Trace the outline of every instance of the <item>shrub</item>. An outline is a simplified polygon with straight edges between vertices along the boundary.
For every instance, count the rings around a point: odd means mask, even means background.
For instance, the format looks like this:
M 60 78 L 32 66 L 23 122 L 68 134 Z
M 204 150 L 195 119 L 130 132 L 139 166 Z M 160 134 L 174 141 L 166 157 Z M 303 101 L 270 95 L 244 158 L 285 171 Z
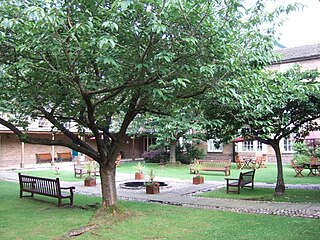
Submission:
M 297 142 L 293 144 L 293 149 L 295 152 L 293 156 L 293 161 L 297 164 L 301 164 L 308 163 L 310 162 L 311 154 L 310 150 L 306 144 L 302 142 Z
M 310 155 L 310 151 L 308 147 L 305 143 L 301 142 L 297 142 L 293 144 L 293 149 L 295 152 L 295 153 L 299 155 L 299 154 L 304 155 Z
M 169 153 L 165 152 L 167 151 L 159 150 L 151 150 L 153 151 L 144 152 L 142 155 L 142 156 L 146 162 L 153 163 L 165 163 L 169 161 Z
M 197 146 L 196 145 L 186 144 L 185 147 L 186 151 L 184 151 L 180 148 L 177 148 L 176 159 L 178 161 L 179 161 L 184 164 L 190 164 L 196 157 L 196 159 L 200 159 L 204 158 L 204 151 Z
M 297 164 L 301 164 L 310 162 L 310 156 L 302 154 L 294 154 L 293 159 L 293 161 Z

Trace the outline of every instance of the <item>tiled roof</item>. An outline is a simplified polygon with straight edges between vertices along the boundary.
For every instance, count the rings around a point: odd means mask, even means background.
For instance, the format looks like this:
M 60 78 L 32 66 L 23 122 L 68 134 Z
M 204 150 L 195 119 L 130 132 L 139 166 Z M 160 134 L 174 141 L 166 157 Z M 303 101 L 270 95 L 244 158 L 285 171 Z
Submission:
M 311 59 L 320 58 L 320 44 L 316 44 L 312 45 L 307 45 L 298 47 L 281 49 L 275 51 L 276 53 L 280 53 L 282 55 L 281 62 L 290 62 L 294 61 Z

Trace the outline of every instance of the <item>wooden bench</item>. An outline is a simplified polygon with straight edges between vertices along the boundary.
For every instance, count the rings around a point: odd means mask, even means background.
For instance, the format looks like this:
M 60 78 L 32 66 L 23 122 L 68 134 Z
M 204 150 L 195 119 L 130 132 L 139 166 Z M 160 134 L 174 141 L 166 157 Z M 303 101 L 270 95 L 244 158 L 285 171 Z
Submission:
M 52 156 L 51 153 L 38 153 L 34 154 L 36 155 L 36 163 L 49 162 L 53 161 L 52 160 Z
M 84 174 L 88 174 L 87 167 L 88 162 L 85 163 L 75 164 L 74 165 L 74 176 L 76 179 L 78 175 L 80 179 L 81 178 Z M 99 176 L 100 173 L 99 170 L 95 170 L 90 173 L 94 175 L 95 176 Z
M 72 159 L 72 156 L 70 152 L 65 152 L 61 153 L 57 153 L 58 161 L 59 162 L 68 161 L 72 161 L 73 157 Z
M 240 172 L 239 178 L 238 179 L 230 178 L 225 178 L 227 182 L 226 181 L 227 189 L 227 193 L 232 192 L 238 192 L 236 193 L 240 194 L 240 189 L 246 187 L 253 189 L 254 187 L 254 181 L 255 169 L 252 171 L 244 172 Z M 230 190 L 230 187 L 237 188 L 237 190 Z M 232 181 L 234 182 L 229 182 Z M 237 181 L 234 181 L 235 180 Z
M 20 198 L 25 197 L 34 197 L 34 194 L 38 194 L 50 197 L 58 198 L 58 207 L 62 207 L 62 199 L 66 199 L 66 198 L 70 199 L 70 206 L 73 206 L 73 192 L 75 188 L 74 186 L 70 187 L 61 187 L 60 184 L 59 178 L 53 179 L 30 176 L 19 174 L 20 194 Z M 23 192 L 27 192 L 32 194 L 24 197 Z
M 81 179 L 83 174 L 87 174 L 87 172 L 86 167 L 87 163 L 82 163 L 80 164 L 74 164 L 74 173 L 75 179 L 78 175 Z
M 221 171 L 225 173 L 225 176 L 229 176 L 230 174 L 230 172 L 231 160 L 194 160 L 196 161 L 192 164 L 190 164 L 190 173 L 196 173 L 194 167 L 197 162 L 201 165 L 201 171 Z

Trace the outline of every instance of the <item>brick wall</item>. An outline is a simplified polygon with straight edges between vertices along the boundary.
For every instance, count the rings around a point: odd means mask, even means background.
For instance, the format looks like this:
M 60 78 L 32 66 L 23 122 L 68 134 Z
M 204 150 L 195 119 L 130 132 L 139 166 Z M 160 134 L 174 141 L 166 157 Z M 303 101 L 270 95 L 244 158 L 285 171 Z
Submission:
M 232 159 L 233 161 L 233 145 L 232 143 L 228 144 L 223 144 L 223 152 L 208 152 L 207 142 L 204 142 L 204 141 L 200 143 L 199 147 L 204 150 L 205 154 L 205 159 L 212 160 L 225 160 Z
M 0 133 L 0 167 L 19 166 L 21 162 L 22 156 L 22 144 L 18 138 L 14 134 L 10 133 Z M 139 138 L 135 139 L 133 147 L 133 140 L 128 137 L 122 143 L 121 149 L 124 153 L 124 158 L 131 158 L 135 155 L 135 158 L 140 158 L 143 152 L 143 138 Z M 30 144 L 24 144 L 24 164 L 35 164 L 36 160 L 35 153 L 52 153 L 52 147 L 50 146 Z M 54 146 L 54 153 L 55 151 L 54 157 L 57 158 L 57 152 L 72 152 L 72 150 L 68 148 L 60 146 Z M 39 133 L 35 135 L 38 136 L 36 137 L 51 139 L 52 137 L 51 133 Z M 55 139 L 67 139 L 64 135 L 60 134 L 56 134 Z M 87 139 L 88 144 L 95 146 L 94 141 Z
M 0 167 L 5 167 L 17 165 L 20 165 L 22 157 L 22 144 L 18 138 L 14 134 L 6 133 L 4 134 L 0 134 Z M 39 145 L 29 144 L 24 144 L 24 164 L 32 164 L 36 163 L 35 153 L 52 153 L 52 146 Z M 68 148 L 60 146 L 55 146 L 55 158 L 58 152 L 70 152 L 72 151 Z M 37 137 L 51 139 L 51 134 L 38 134 Z M 61 138 L 60 136 L 56 138 Z

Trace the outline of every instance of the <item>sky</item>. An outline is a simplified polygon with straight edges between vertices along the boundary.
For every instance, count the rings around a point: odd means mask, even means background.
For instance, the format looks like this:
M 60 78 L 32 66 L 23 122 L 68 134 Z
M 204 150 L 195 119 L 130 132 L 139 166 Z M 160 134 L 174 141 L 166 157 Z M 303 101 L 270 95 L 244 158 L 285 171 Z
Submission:
M 281 35 L 279 42 L 286 47 L 294 47 L 312 44 L 320 44 L 320 0 L 298 0 L 294 1 L 286 0 L 277 0 L 276 2 L 283 4 L 295 2 L 300 2 L 306 5 L 305 9 L 294 12 L 289 13 L 288 18 L 281 28 L 278 29 L 278 31 Z

